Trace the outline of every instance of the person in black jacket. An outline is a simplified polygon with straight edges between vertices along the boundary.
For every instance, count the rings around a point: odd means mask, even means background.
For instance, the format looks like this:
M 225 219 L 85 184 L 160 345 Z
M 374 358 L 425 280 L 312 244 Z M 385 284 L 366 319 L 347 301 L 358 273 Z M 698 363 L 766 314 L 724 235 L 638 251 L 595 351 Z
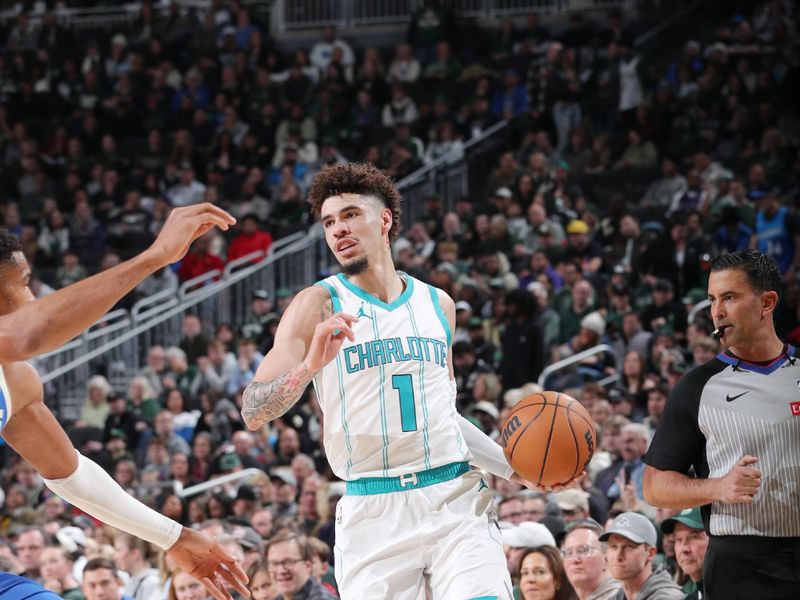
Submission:
M 517 388 L 528 382 L 536 381 L 544 366 L 545 356 L 542 331 L 537 323 L 537 318 L 540 308 L 535 297 L 528 290 L 517 289 L 507 292 L 505 301 L 507 314 L 507 324 L 501 336 L 502 358 L 500 366 L 500 373 L 504 389 Z

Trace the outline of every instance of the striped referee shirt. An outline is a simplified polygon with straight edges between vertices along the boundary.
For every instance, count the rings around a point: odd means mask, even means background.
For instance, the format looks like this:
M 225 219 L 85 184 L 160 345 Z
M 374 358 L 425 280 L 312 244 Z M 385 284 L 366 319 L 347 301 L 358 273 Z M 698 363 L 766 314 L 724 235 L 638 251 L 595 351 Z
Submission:
M 706 529 L 712 535 L 751 535 L 771 537 L 800 537 L 800 366 L 794 347 L 787 345 L 779 357 L 768 363 L 750 363 L 726 352 L 687 373 L 671 392 L 663 415 L 644 461 L 656 469 L 687 473 L 691 466 L 699 478 L 719 478 L 728 473 L 743 455 L 748 454 L 759 458 L 755 466 L 762 470 L 762 482 L 752 504 L 728 504 L 716 502 L 701 508 Z

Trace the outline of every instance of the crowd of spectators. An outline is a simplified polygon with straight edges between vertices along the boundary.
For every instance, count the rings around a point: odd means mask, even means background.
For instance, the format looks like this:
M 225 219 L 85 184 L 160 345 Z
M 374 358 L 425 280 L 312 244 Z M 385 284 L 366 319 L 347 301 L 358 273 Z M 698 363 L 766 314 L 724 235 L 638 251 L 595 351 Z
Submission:
M 455 16 L 447 9 L 427 5 L 413 16 L 406 41 L 389 48 L 355 48 L 329 26 L 309 51 L 282 52 L 239 3 L 218 3 L 205 15 L 171 6 L 164 15 L 145 2 L 132 29 L 112 36 L 79 34 L 46 12 L 39 22 L 22 12 L 9 30 L 0 60 L 0 157 L 3 225 L 21 237 L 41 294 L 136 254 L 148 245 L 171 207 L 207 200 L 228 208 L 241 220 L 230 237 L 214 233 L 197 240 L 184 261 L 146 281 L 127 302 L 223 266 L 310 224 L 302 196 L 313 175 L 327 164 L 354 159 L 375 162 L 397 179 L 445 155 L 456 161 L 464 143 L 505 118 L 518 134 L 518 142 L 499 154 L 484 189 L 457 200 L 449 213 L 442 198 L 429 198 L 424 217 L 409 226 L 392 247 L 398 267 L 445 290 L 457 301 L 453 354 L 459 409 L 494 439 L 515 402 L 542 387 L 536 383 L 545 366 L 602 343 L 613 348 L 547 376 L 543 387 L 572 394 L 592 413 L 600 443 L 581 487 L 542 495 L 492 477 L 508 561 L 521 598 L 610 598 L 643 585 L 677 599 L 696 592 L 702 572 L 704 534 L 696 514 L 657 510 L 642 500 L 642 459 L 671 389 L 684 372 L 718 353 L 707 312 L 689 313 L 704 298 L 709 255 L 755 245 L 779 261 L 786 286 L 776 322 L 783 337 L 800 342 L 800 226 L 797 215 L 800 69 L 797 16 L 789 2 L 757 2 L 751 12 L 721 15 L 703 39 L 689 41 L 660 63 L 639 50 L 618 13 L 594 22 L 577 12 L 564 30 L 548 29 L 535 14 L 475 33 L 475 44 L 459 44 Z M 258 432 L 244 432 L 239 412 L 242 391 L 271 345 L 278 322 L 296 290 L 255 291 L 248 320 L 241 323 L 208 323 L 186 315 L 179 346 L 148 348 L 146 364 L 124 390 L 114 390 L 102 374 L 90 378 L 80 419 L 70 427 L 76 446 L 107 469 L 121 485 L 174 519 L 215 534 L 246 563 L 256 598 L 289 597 L 300 589 L 333 594 L 334 507 L 344 488 L 331 474 L 320 442 L 321 412 L 311 389 L 289 413 Z M 67 598 L 94 600 L 93 588 L 118 586 L 134 599 L 189 598 L 195 582 L 133 539 L 107 530 L 48 493 L 31 467 L 7 451 L 3 473 L 0 569 L 30 575 Z M 173 481 L 184 487 L 250 468 L 259 474 L 185 498 L 174 492 Z

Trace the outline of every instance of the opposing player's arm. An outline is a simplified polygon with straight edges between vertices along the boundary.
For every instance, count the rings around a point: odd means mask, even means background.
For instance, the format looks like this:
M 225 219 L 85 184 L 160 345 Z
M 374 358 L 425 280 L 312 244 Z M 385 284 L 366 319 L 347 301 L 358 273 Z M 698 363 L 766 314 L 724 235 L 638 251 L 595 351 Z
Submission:
M 28 363 L 18 362 L 2 366 L 13 405 L 13 412 L 2 433 L 5 441 L 41 474 L 49 488 L 76 507 L 106 523 L 149 541 L 168 551 L 172 559 L 204 583 L 209 592 L 219 600 L 231 600 L 231 595 L 225 588 L 225 582 L 247 597 L 246 575 L 233 557 L 224 552 L 214 540 L 198 532 L 186 528 L 146 506 L 128 494 L 97 464 L 77 453 L 68 437 L 54 416 L 44 404 L 42 385 L 37 372 Z
M 7 443 L 38 471 L 45 479 L 54 479 L 66 477 L 77 469 L 77 458 L 72 444 L 63 429 L 43 401 L 43 388 L 38 374 L 30 364 L 23 362 L 2 365 L 13 406 L 12 416 L 3 430 L 3 437 Z
M 236 221 L 224 210 L 207 203 L 173 210 L 157 239 L 145 252 L 119 265 L 27 304 L 10 314 L 0 317 L 0 363 L 4 364 L 24 360 L 56 348 L 78 335 L 98 320 L 115 304 L 145 278 L 157 270 L 182 258 L 194 240 L 215 226 L 226 229 Z
M 291 303 L 279 324 L 273 347 L 259 366 L 253 381 L 247 387 L 243 395 L 242 417 L 247 427 L 254 431 L 264 424 L 284 414 L 295 404 L 316 373 L 335 356 L 345 339 L 353 339 L 350 325 L 356 318 L 342 313 L 333 314 L 329 292 L 320 286 L 314 285 L 300 292 Z

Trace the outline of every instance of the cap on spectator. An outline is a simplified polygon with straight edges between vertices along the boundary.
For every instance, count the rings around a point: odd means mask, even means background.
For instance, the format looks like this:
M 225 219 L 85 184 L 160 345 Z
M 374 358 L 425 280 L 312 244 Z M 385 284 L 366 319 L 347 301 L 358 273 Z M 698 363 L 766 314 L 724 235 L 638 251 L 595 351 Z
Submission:
M 473 413 L 480 411 L 485 413 L 489 415 L 494 419 L 499 419 L 499 411 L 496 406 L 492 403 L 486 400 L 483 400 L 476 403 L 472 409 Z
M 463 300 L 461 300 L 455 303 L 455 310 L 457 311 L 462 310 L 472 312 L 472 308 L 470 304 Z
M 493 196 L 501 198 L 509 199 L 513 197 L 513 193 L 509 188 L 504 186 L 499 188 L 494 191 Z
M 726 45 L 721 42 L 716 42 L 716 43 L 709 45 L 705 50 L 703 54 L 705 58 L 709 57 L 713 54 L 717 52 L 723 54 L 727 54 L 728 50 Z
M 538 227 L 536 231 L 538 236 L 546 236 L 551 235 L 552 231 L 550 225 L 546 223 L 541 223 Z
M 258 497 L 255 490 L 252 486 L 244 484 L 240 486 L 237 491 L 236 498 L 238 500 L 253 501 L 257 501 Z
M 472 330 L 477 329 L 483 329 L 483 321 L 480 317 L 474 316 L 468 320 L 467 328 Z
M 251 527 L 242 526 L 234 528 L 232 535 L 239 543 L 245 551 L 256 551 L 260 553 L 264 551 L 264 543 L 263 538 Z
M 584 490 L 576 488 L 569 488 L 554 494 L 553 498 L 559 509 L 566 511 L 573 511 L 579 509 L 589 511 L 589 494 Z
M 181 161 L 180 168 L 180 169 L 185 170 L 193 170 L 193 166 L 191 162 L 187 160 Z
M 605 333 L 606 324 L 604 318 L 600 312 L 596 311 L 584 316 L 580 323 L 580 327 L 587 329 L 595 333 L 599 336 L 603 336 Z
M 672 282 L 667 279 L 658 278 L 653 286 L 653 290 L 663 292 L 669 292 L 673 291 L 673 286 Z
M 691 288 L 686 294 L 681 301 L 685 304 L 689 304 L 691 305 L 699 303 L 707 299 L 707 293 L 705 289 L 699 288 Z
M 490 288 L 499 289 L 506 289 L 506 283 L 502 277 L 494 277 L 489 280 L 488 284 Z
M 56 538 L 59 544 L 66 550 L 71 553 L 77 552 L 78 547 L 85 547 L 87 541 L 87 537 L 83 530 L 75 526 L 65 526 L 58 530 L 56 534 Z
M 568 533 L 577 529 L 588 529 L 596 532 L 598 536 L 603 534 L 604 532 L 602 525 L 592 518 L 585 519 L 579 519 L 571 521 L 565 525 L 565 533 Z
M 686 508 L 676 515 L 666 519 L 662 522 L 660 526 L 662 533 L 673 533 L 676 524 L 680 523 L 692 529 L 703 530 L 705 529 L 701 514 L 700 507 Z
M 236 454 L 230 452 L 222 455 L 219 460 L 219 468 L 223 471 L 232 470 L 242 466 L 241 460 L 239 458 Z
M 223 28 L 221 32 L 222 36 L 235 35 L 236 31 L 236 28 L 231 25 L 228 25 Z
M 275 312 L 266 313 L 262 319 L 263 320 L 263 324 L 268 325 L 276 321 L 280 321 L 280 315 Z
M 474 278 L 468 277 L 463 277 L 458 281 L 462 287 L 467 287 L 472 288 L 476 290 L 480 290 L 480 286 Z
M 112 45 L 120 45 L 124 47 L 128 46 L 127 45 L 127 39 L 124 34 L 118 33 L 112 37 Z
M 450 262 L 445 261 L 439 264 L 435 269 L 438 272 L 443 272 L 448 274 L 451 278 L 455 279 L 458 275 L 458 271 L 456 267 Z
M 299 149 L 298 145 L 293 143 L 286 143 L 283 147 L 284 152 L 288 151 L 297 152 Z
M 566 232 L 569 234 L 588 234 L 590 230 L 588 224 L 584 221 L 580 219 L 574 219 L 567 224 Z
M 328 487 L 327 496 L 329 500 L 335 497 L 343 497 L 346 492 L 346 483 L 342 481 L 336 481 L 330 483 Z
M 537 522 L 524 522 L 514 526 L 502 529 L 501 530 L 504 545 L 514 548 L 532 548 L 542 546 L 556 546 L 555 538 L 545 525 Z
M 667 369 L 667 371 L 674 374 L 685 374 L 688 369 L 687 365 L 685 361 L 679 360 L 671 360 Z
M 276 299 L 284 299 L 288 298 L 292 295 L 290 290 L 288 288 L 282 287 L 277 289 L 275 293 Z
M 267 291 L 263 289 L 258 289 L 254 291 L 252 295 L 252 299 L 256 299 L 267 300 L 269 299 L 269 295 Z
M 461 340 L 453 343 L 452 350 L 454 356 L 460 356 L 464 354 L 471 353 L 475 353 L 475 348 L 473 344 L 469 341 Z
M 296 479 L 291 471 L 286 469 L 278 468 L 280 469 L 274 469 L 270 474 L 270 480 L 277 480 L 283 483 L 296 487 L 297 483 Z
M 127 440 L 127 437 L 122 429 L 115 428 L 110 429 L 108 438 L 109 440 L 114 439 L 118 439 Z M 116 395 L 112 398 L 115 400 L 120 398 L 120 395 Z M 111 398 L 108 399 L 111 400 Z
M 600 541 L 607 541 L 612 534 L 618 534 L 638 544 L 645 543 L 651 546 L 656 546 L 657 542 L 657 532 L 652 522 L 646 517 L 638 513 L 630 512 L 625 512 L 616 517 L 606 532 L 599 537 Z

